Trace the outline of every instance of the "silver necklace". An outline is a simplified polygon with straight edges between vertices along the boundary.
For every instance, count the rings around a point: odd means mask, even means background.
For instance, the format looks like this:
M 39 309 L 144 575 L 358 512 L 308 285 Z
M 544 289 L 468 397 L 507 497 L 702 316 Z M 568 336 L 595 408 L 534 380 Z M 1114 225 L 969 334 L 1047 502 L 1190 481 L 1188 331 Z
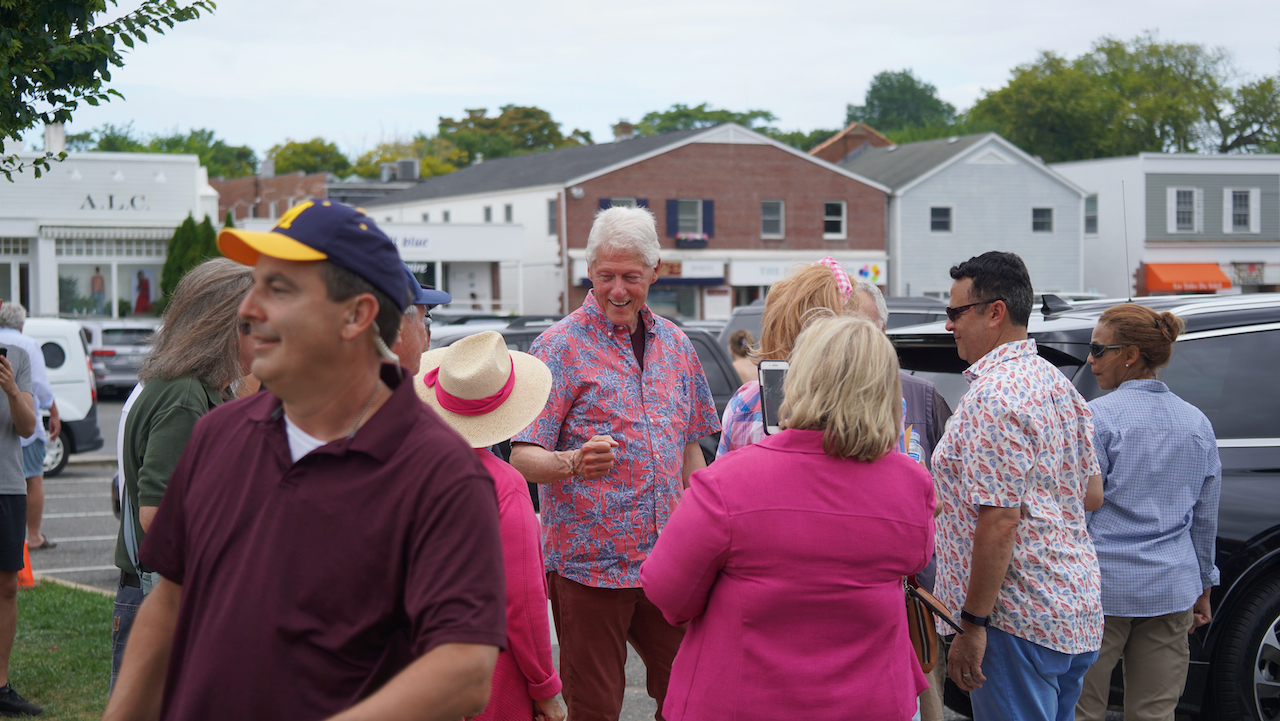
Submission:
M 374 392 L 366 403 L 364 407 L 355 421 L 348 436 L 348 440 L 354 438 L 357 429 L 362 419 L 376 397 L 380 388 L 380 380 L 375 385 Z

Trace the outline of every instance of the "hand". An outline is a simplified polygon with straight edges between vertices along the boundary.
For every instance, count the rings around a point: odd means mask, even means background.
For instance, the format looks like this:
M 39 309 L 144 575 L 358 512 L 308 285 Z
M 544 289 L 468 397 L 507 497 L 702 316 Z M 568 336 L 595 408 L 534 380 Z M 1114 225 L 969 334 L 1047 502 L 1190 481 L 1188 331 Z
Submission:
M 619 446 L 618 442 L 610 436 L 604 435 L 595 435 L 578 450 L 574 454 L 571 464 L 572 474 L 587 480 L 595 480 L 608 474 L 613 468 L 615 457 L 613 449 Z
M 963 691 L 970 692 L 975 688 L 980 688 L 986 679 L 982 672 L 981 664 L 985 654 L 986 638 L 986 628 L 962 622 L 965 632 L 954 637 L 947 660 L 947 670 L 950 677 Z
M 559 695 L 546 699 L 535 702 L 535 709 L 533 718 L 537 721 L 564 721 L 566 718 L 566 712 L 559 700 Z
M 16 381 L 13 368 L 6 357 L 0 356 L 0 390 L 12 397 L 16 396 L 20 391 Z
M 56 411 L 56 403 L 49 420 L 48 435 L 47 443 L 51 443 L 57 438 L 60 433 L 61 427 L 60 417 Z
M 1194 633 L 1196 628 L 1206 625 L 1211 622 L 1212 618 L 1210 599 L 1210 595 L 1211 589 L 1205 589 L 1202 594 L 1196 601 L 1192 608 L 1193 612 L 1193 622 L 1191 627 L 1188 631 L 1189 634 Z

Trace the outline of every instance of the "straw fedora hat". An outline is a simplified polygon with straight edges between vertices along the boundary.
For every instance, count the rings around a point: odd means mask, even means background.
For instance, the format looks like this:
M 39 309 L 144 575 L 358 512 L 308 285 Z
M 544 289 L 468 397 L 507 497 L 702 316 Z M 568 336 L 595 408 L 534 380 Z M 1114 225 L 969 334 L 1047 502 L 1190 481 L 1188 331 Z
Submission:
M 502 335 L 493 331 L 486 331 L 462 339 L 449 346 L 426 353 L 422 359 L 422 373 L 414 379 L 417 394 L 474 448 L 487 447 L 511 438 L 534 421 L 544 408 L 552 386 L 552 374 L 543 362 L 529 354 L 509 350 Z

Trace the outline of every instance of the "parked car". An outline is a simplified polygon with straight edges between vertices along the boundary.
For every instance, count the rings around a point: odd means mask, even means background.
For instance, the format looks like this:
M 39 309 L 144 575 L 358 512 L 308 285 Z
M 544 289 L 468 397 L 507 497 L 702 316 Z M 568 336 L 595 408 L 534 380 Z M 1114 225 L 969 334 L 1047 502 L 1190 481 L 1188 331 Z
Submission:
M 85 334 L 80 325 L 68 320 L 53 318 L 27 318 L 22 332 L 39 343 L 57 404 L 62 425 L 61 434 L 47 445 L 43 471 L 46 476 L 56 476 L 64 469 L 71 454 L 89 452 L 103 448 L 104 442 L 97 421 L 97 391 L 94 384 Z M 44 421 L 47 427 L 48 418 L 46 414 Z
M 1159 375 L 1175 394 L 1202 410 L 1214 426 L 1223 468 L 1216 562 L 1221 572 L 1221 584 L 1212 591 L 1213 621 L 1191 635 L 1191 664 L 1177 712 L 1205 719 L 1280 719 L 1280 414 L 1280 384 L 1275 368 L 1280 355 L 1280 293 L 1228 296 L 1138 297 L 1134 302 L 1174 313 L 1186 321 L 1186 331 L 1175 344 L 1172 361 Z M 1033 314 L 1028 330 L 1040 353 L 1068 377 L 1087 400 L 1103 394 L 1086 362 L 1090 337 L 1101 311 L 1125 300 L 1069 302 L 1047 295 L 1040 311 Z M 890 331 L 904 369 L 934 381 L 954 408 L 968 386 L 960 374 L 969 365 L 957 356 L 955 343 L 941 323 Z M 968 698 L 948 680 L 944 697 L 951 708 L 968 714 Z M 1112 681 L 1112 703 L 1123 690 L 1119 667 Z
M 147 341 L 159 325 L 161 319 L 131 318 L 117 320 L 83 321 L 92 359 L 93 372 L 98 392 L 104 395 L 128 393 L 138 381 L 138 371 L 150 348 Z

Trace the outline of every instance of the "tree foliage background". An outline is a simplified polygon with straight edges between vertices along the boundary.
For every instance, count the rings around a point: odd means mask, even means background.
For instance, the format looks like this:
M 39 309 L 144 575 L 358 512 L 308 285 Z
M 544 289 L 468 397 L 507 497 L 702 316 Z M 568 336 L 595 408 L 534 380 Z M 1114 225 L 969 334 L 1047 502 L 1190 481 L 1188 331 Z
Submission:
M 874 77 L 864 97 L 864 105 L 847 105 L 846 124 L 861 122 L 883 133 L 908 128 L 937 125 L 951 125 L 956 119 L 956 108 L 938 97 L 936 87 L 916 77 L 911 68 L 899 71 L 883 71 Z
M 0 79 L 0 138 L 21 141 L 23 132 L 41 123 L 68 123 L 81 102 L 94 106 L 122 95 L 104 85 L 111 81 L 111 67 L 122 67 L 124 63 L 116 42 L 129 48 L 148 40 L 147 32 L 163 33 L 178 23 L 199 18 L 201 10 L 211 12 L 216 8 L 213 0 L 195 0 L 189 4 L 179 4 L 178 0 L 146 0 L 135 10 L 107 24 L 95 24 L 116 0 L 0 0 Z M 12 181 L 11 173 L 28 167 L 16 154 L 0 156 L 0 172 Z M 36 176 L 56 157 L 47 152 L 30 166 Z
M 485 108 L 466 110 L 467 115 L 458 119 L 441 117 L 438 124 L 438 135 L 433 139 L 449 149 L 446 153 L 449 162 L 459 167 L 469 166 L 479 158 L 489 159 L 567 147 L 595 144 L 590 132 L 576 129 L 566 136 L 561 130 L 561 124 L 553 120 L 547 111 L 531 106 L 504 105 L 497 116 L 489 117 Z
M 208 129 L 192 129 L 186 133 L 175 130 L 168 134 L 157 134 L 145 137 L 135 133 L 131 122 L 123 125 L 106 124 L 93 130 L 67 136 L 68 150 L 83 151 L 175 153 L 197 155 L 202 165 L 207 168 L 209 176 L 231 178 L 255 174 L 259 161 L 255 152 L 247 146 L 233 146 L 215 136 L 215 131 Z
M 210 218 L 206 215 L 198 225 L 192 216 L 188 215 L 169 241 L 165 262 L 161 274 L 161 290 L 165 299 L 169 297 L 181 279 L 190 269 L 211 258 L 222 257 L 216 246 L 216 231 Z
M 265 154 L 274 161 L 274 172 L 279 175 L 301 171 L 308 174 L 324 172 L 342 176 L 351 173 L 352 163 L 338 148 L 334 143 L 326 141 L 319 136 L 306 141 L 295 141 L 288 139 L 283 143 L 272 146 Z
M 1072 61 L 1048 51 L 1031 63 L 1014 68 L 1008 85 L 985 94 L 968 114 L 971 120 L 988 123 L 1017 146 L 1050 162 L 1136 154 L 1140 152 L 1184 152 L 1227 153 L 1280 151 L 1280 77 L 1242 78 L 1226 51 L 1191 43 L 1162 42 L 1155 33 L 1146 33 L 1126 42 L 1104 36 L 1086 53 Z

